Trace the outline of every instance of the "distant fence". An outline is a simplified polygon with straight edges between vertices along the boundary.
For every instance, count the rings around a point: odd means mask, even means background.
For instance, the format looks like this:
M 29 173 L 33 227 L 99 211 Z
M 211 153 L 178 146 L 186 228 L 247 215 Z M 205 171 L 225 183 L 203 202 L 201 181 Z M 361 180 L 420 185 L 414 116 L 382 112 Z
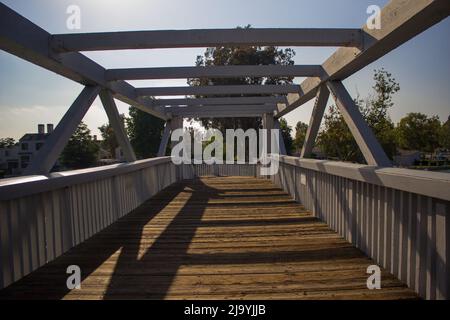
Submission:
M 259 175 L 258 168 L 258 164 L 215 164 L 211 165 L 203 164 L 184 164 L 177 167 L 177 171 L 181 179 L 192 179 L 197 177 L 214 176 L 243 176 L 256 177 Z
M 273 182 L 282 188 L 336 231 L 417 292 L 421 296 L 428 299 L 450 299 L 450 175 L 445 173 L 428 172 L 393 168 L 378 168 L 362 165 L 303 159 L 288 157 L 281 157 L 279 173 L 272 177 Z
M 59 173 L 49 178 L 45 176 L 35 176 L 0 180 L 0 288 L 6 287 L 85 240 L 136 208 L 155 194 L 177 180 L 176 168 L 169 157 L 139 161 L 132 163 Z

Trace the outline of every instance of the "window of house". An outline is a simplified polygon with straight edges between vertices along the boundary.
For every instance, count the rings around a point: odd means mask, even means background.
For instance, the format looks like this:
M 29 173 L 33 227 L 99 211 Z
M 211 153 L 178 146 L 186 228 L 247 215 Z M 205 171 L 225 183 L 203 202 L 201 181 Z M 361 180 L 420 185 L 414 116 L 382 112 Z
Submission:
M 21 149 L 24 150 L 28 150 L 28 143 L 22 143 L 21 145 Z
M 36 151 L 40 149 L 43 145 L 43 143 L 36 143 Z
M 16 162 L 8 162 L 8 169 L 10 170 L 17 169 L 18 167 L 18 162 L 14 161 Z
M 28 156 L 21 156 L 21 168 L 23 169 L 27 167 L 29 163 L 30 159 L 30 157 Z

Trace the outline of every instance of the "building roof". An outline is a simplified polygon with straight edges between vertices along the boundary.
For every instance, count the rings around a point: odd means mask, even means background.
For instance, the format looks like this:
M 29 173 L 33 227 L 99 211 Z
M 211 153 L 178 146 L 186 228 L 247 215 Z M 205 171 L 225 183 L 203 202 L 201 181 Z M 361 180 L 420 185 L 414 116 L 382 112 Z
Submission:
M 47 138 L 50 134 L 46 133 L 42 134 L 38 133 L 28 133 L 23 136 L 23 137 L 19 139 L 19 142 L 32 141 L 37 141 L 46 140 Z

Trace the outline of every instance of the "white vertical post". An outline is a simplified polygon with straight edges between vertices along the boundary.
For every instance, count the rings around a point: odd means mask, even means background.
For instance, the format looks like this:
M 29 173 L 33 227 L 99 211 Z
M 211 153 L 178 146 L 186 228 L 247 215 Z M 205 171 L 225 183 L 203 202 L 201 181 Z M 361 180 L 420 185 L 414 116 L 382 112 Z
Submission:
M 49 173 L 67 143 L 100 91 L 100 86 L 86 86 L 82 91 L 61 120 L 55 129 L 47 139 L 45 143 L 39 151 L 33 158 L 31 163 L 24 172 L 24 175 L 37 175 Z
M 273 114 L 268 113 L 264 113 L 262 117 L 263 129 L 267 129 L 267 154 L 270 154 L 271 152 L 271 137 L 272 139 L 271 131 L 274 127 L 274 119 Z
M 436 203 L 436 245 L 435 243 L 436 251 L 436 278 L 435 280 L 437 285 L 436 298 L 438 300 L 445 300 L 450 299 L 450 273 L 449 269 L 450 243 L 450 238 L 449 231 L 450 225 L 449 210 L 448 212 L 449 205 L 445 203 Z
M 301 154 L 301 158 L 303 158 L 311 156 L 314 146 L 320 127 L 321 122 L 324 114 L 329 97 L 329 91 L 326 86 L 321 86 L 317 94 L 315 104 L 307 131 L 304 144 L 302 148 Z
M 282 133 L 280 124 L 278 119 L 275 119 L 274 126 L 274 128 L 279 130 L 279 145 L 280 155 L 287 155 L 286 147 L 284 141 Z
M 341 113 L 360 149 L 365 159 L 369 165 L 373 165 L 381 167 L 388 167 L 393 166 L 376 138 L 372 131 L 363 118 L 357 106 L 344 86 L 341 81 L 329 81 L 326 85 L 335 98 L 337 106 L 341 112 Z
M 124 154 L 125 158 L 127 162 L 132 162 L 136 161 L 136 156 L 131 145 L 124 128 L 123 120 L 119 113 L 113 97 L 110 92 L 106 90 L 102 90 L 100 93 L 100 97 L 103 105 L 108 117 L 110 124 L 112 127 L 118 143 Z
M 162 137 L 159 148 L 157 156 L 160 157 L 161 157 L 165 156 L 168 143 L 170 137 L 171 129 L 170 130 L 171 127 L 170 120 L 166 122 L 166 123 Z
M 171 119 L 169 123 L 170 123 L 170 129 L 172 133 L 177 129 L 183 129 L 183 117 L 179 116 L 176 116 Z M 173 148 L 176 143 L 172 142 L 171 147 Z

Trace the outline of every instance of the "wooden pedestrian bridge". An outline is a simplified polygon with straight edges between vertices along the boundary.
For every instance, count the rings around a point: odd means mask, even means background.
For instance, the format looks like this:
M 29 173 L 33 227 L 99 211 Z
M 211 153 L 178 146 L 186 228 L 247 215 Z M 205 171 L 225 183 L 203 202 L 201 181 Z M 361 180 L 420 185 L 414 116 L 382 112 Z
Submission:
M 392 0 L 381 12 L 381 29 L 267 29 L 151 31 L 53 35 L 47 32 L 4 5 L 0 3 L 0 49 L 84 85 L 83 90 L 30 164 L 22 177 L 0 180 L 0 299 L 420 299 L 450 299 L 450 174 L 394 168 L 343 85 L 341 81 L 449 16 L 450 2 L 446 0 Z M 281 140 L 281 155 L 271 154 L 270 158 L 280 164 L 275 175 L 263 176 L 261 163 L 205 164 L 176 164 L 165 154 L 171 132 L 182 126 L 184 117 L 262 117 L 264 130 L 278 128 L 278 119 L 314 98 L 316 100 L 301 157 L 287 157 Z M 85 51 L 225 46 L 267 46 L 321 46 L 340 47 L 326 62 L 316 66 L 250 66 L 105 69 L 81 53 Z M 127 162 L 122 164 L 66 172 L 50 173 L 63 148 L 97 96 L 101 99 Z M 309 159 L 330 93 L 339 108 L 366 160 L 366 165 Z M 166 121 L 158 158 L 137 160 L 121 122 L 114 99 L 119 99 Z M 264 85 L 134 88 L 126 80 L 146 79 L 266 77 L 308 77 L 299 85 Z M 371 289 L 367 287 L 368 268 L 375 265 L 381 267 L 381 289 Z M 69 289 L 67 268 L 78 265 L 81 272 L 81 288 Z M 159 99 L 160 96 L 189 96 L 182 99 Z

